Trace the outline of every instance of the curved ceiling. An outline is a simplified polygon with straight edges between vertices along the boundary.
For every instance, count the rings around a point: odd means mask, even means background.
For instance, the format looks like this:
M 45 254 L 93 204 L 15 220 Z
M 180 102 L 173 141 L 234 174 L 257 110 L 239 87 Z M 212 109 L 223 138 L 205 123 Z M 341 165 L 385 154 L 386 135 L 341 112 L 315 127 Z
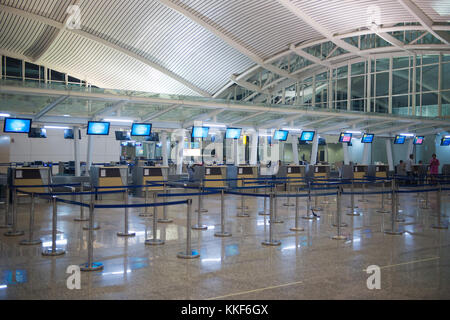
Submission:
M 232 84 L 248 78 L 259 68 L 273 74 L 278 84 L 284 79 L 298 79 L 301 75 L 302 67 L 294 73 L 291 65 L 287 69 L 283 64 L 285 57 L 301 59 L 306 71 L 318 66 L 328 67 L 337 61 L 374 54 L 363 51 L 359 44 L 348 40 L 354 34 L 375 34 L 387 43 L 382 52 L 414 52 L 415 48 L 395 37 L 395 32 L 415 29 L 433 35 L 442 50 L 450 50 L 450 2 L 435 0 L 226 0 L 124 0 L 0 0 L 0 51 L 76 76 L 99 87 L 196 96 L 216 96 Z M 80 28 L 71 28 L 75 11 L 68 10 L 73 5 L 80 7 Z M 325 57 L 322 51 L 316 55 L 316 45 L 328 46 Z M 421 45 L 417 49 L 434 49 Z

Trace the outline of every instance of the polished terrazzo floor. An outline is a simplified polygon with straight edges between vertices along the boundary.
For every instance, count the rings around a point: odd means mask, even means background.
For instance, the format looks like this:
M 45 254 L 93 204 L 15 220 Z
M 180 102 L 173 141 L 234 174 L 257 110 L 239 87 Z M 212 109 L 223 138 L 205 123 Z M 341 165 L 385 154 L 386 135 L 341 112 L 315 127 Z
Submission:
M 294 208 L 283 206 L 285 199 L 278 199 L 278 216 L 285 222 L 274 224 L 274 238 L 281 240 L 282 245 L 273 247 L 262 246 L 261 242 L 268 238 L 269 229 L 268 216 L 257 215 L 263 207 L 263 198 L 246 198 L 245 203 L 249 208 L 250 217 L 236 217 L 240 196 L 226 195 L 226 229 L 233 234 L 226 239 L 213 236 L 220 227 L 220 197 L 216 195 L 205 196 L 204 205 L 209 211 L 203 214 L 203 223 L 209 227 L 206 231 L 192 230 L 192 247 L 202 255 L 198 259 L 186 260 L 177 258 L 177 253 L 185 249 L 186 229 L 186 205 L 169 207 L 168 214 L 175 222 L 167 224 L 158 223 L 158 237 L 166 241 L 161 247 L 144 245 L 145 238 L 152 238 L 152 218 L 139 217 L 140 209 L 131 209 L 129 228 L 137 233 L 133 238 L 118 237 L 117 232 L 123 230 L 124 209 L 96 209 L 96 219 L 102 227 L 95 232 L 94 260 L 104 263 L 103 271 L 81 273 L 81 290 L 68 290 L 66 268 L 70 265 L 85 263 L 87 259 L 87 232 L 82 228 L 87 223 L 73 221 L 79 214 L 79 208 L 66 204 L 58 204 L 58 246 L 66 248 L 66 254 L 58 257 L 45 257 L 41 255 L 42 250 L 51 246 L 51 206 L 46 200 L 40 200 L 36 207 L 36 236 L 43 240 L 43 245 L 23 246 L 18 242 L 28 236 L 7 237 L 2 234 L 8 229 L 2 229 L 0 236 L 0 299 L 450 299 L 450 241 L 449 230 L 432 229 L 431 225 L 436 221 L 436 201 L 433 192 L 430 196 L 431 210 L 422 210 L 416 194 L 401 194 L 400 207 L 406 221 L 400 224 L 406 232 L 399 236 L 387 235 L 382 231 L 389 227 L 390 215 L 376 212 L 380 205 L 380 195 L 367 196 L 369 203 L 356 200 L 361 216 L 345 216 L 350 199 L 348 195 L 342 197 L 343 221 L 349 225 L 341 230 L 348 240 L 338 241 L 330 239 L 337 231 L 332 225 L 336 208 L 336 199 L 329 196 L 330 203 L 325 205 L 318 220 L 299 220 L 304 232 L 293 232 L 288 229 L 294 226 Z M 364 269 L 370 265 L 378 265 L 381 269 L 381 290 L 369 290 L 365 282 L 369 276 Z M 27 230 L 29 221 L 28 200 L 22 199 L 18 211 L 18 225 L 20 230 Z M 441 211 L 448 217 L 450 196 L 443 192 Z M 112 196 L 105 196 L 100 203 L 122 203 Z M 305 200 L 301 199 L 300 215 L 305 215 Z M 141 203 L 142 199 L 131 197 L 130 202 Z M 196 214 L 193 210 L 192 224 L 196 224 Z M 194 198 L 194 210 L 198 199 Z M 3 222 L 3 210 L 0 217 Z

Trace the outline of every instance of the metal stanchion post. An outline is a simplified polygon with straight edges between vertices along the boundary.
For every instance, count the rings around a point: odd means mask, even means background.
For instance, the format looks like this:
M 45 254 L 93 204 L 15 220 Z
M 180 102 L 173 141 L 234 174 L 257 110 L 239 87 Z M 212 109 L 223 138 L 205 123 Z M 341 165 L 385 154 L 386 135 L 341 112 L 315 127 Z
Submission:
M 216 232 L 214 235 L 214 236 L 221 237 L 228 237 L 232 235 L 230 232 L 226 232 L 225 229 L 225 210 L 224 195 L 224 191 L 222 188 L 221 193 L 221 228 L 220 232 Z
M 381 209 L 376 210 L 377 212 L 382 213 L 386 213 L 390 212 L 385 208 L 385 182 L 384 180 L 382 186 L 381 203 Z
M 150 245 L 160 245 L 164 244 L 164 240 L 161 239 L 157 239 L 157 208 L 155 205 L 153 208 L 153 228 L 152 233 L 153 231 L 153 237 L 154 238 L 145 240 L 145 244 Z M 154 192 L 153 195 L 153 204 L 156 204 L 157 194 L 157 192 Z
M 80 206 L 80 216 L 79 218 L 75 218 L 74 221 L 88 221 L 88 217 L 87 219 L 84 215 L 84 206 Z M 84 191 L 84 185 L 82 182 L 80 185 L 80 191 L 79 200 L 82 204 L 83 202 L 83 194 L 82 194 Z
M 30 197 L 31 197 L 30 202 L 30 214 L 29 231 L 29 235 L 28 239 L 23 240 L 19 243 L 22 245 L 35 245 L 40 244 L 43 242 L 39 239 L 33 239 L 34 224 L 35 206 L 35 196 L 33 192 Z
M 263 211 L 261 211 L 260 210 L 259 215 L 268 215 L 267 210 L 267 190 L 268 184 L 266 180 L 265 182 L 264 195 Z
M 424 194 L 425 199 L 425 203 L 424 204 L 421 208 L 422 209 L 431 209 L 431 207 L 429 205 L 429 192 L 427 191 L 425 191 L 425 196 Z M 424 190 L 426 190 L 425 188 Z
M 186 251 L 184 252 L 179 252 L 177 255 L 178 258 L 187 259 L 197 258 L 201 256 L 200 255 L 197 251 L 191 249 L 191 219 L 192 203 L 192 199 L 188 199 L 187 202 L 187 219 L 186 234 L 187 232 L 186 238 L 187 236 L 186 245 Z
M 402 233 L 404 232 L 399 229 L 397 230 L 396 226 L 397 206 L 396 202 L 397 202 L 396 188 L 395 179 L 392 179 L 392 188 L 391 197 L 392 201 L 391 206 L 391 229 L 389 230 L 390 229 L 383 231 L 387 234 L 394 235 L 399 235 L 404 234 Z
M 19 236 L 24 235 L 24 231 L 20 230 L 17 230 L 17 189 L 15 188 L 13 189 L 12 198 L 13 202 L 12 215 L 12 230 L 10 230 L 3 234 L 6 236 Z
M 271 246 L 277 246 L 281 245 L 281 241 L 273 239 L 273 231 L 274 215 L 274 211 L 275 203 L 274 199 L 276 199 L 276 195 L 273 193 L 271 193 L 270 196 L 270 212 L 269 231 L 269 240 L 266 240 L 262 242 L 262 245 Z
M 199 195 L 198 202 L 199 202 L 197 211 L 199 210 L 204 213 L 209 211 L 203 207 L 203 194 L 204 184 L 204 180 L 201 180 L 199 188 Z
M 92 193 L 91 198 L 91 200 L 89 210 L 89 224 L 90 226 L 88 236 L 88 262 L 85 264 L 80 265 L 80 270 L 83 271 L 95 271 L 102 270 L 104 266 L 103 265 L 102 263 L 98 262 L 93 262 L 93 252 L 94 230 L 94 198 Z
M 359 207 L 356 204 L 355 206 L 354 195 L 354 180 L 352 180 L 351 183 L 351 204 L 347 207 L 352 209 L 352 212 L 356 211 L 354 209 Z
M 240 208 L 240 213 L 239 213 L 235 216 L 240 217 L 247 217 L 251 216 L 249 214 L 245 212 L 245 208 L 248 208 L 245 206 L 245 202 L 244 195 L 241 194 L 241 206 L 237 208 Z
M 361 202 L 368 202 L 368 199 L 365 198 L 365 188 L 366 184 L 364 181 L 362 184 L 362 190 L 363 188 L 362 194 L 362 198 L 358 200 Z
M 396 222 L 405 222 L 405 219 L 400 216 L 400 212 L 399 208 L 400 202 L 400 195 L 398 192 L 396 195 L 396 208 L 395 206 L 396 212 Z M 396 187 L 397 192 L 399 187 L 397 184 Z
M 284 221 L 278 218 L 278 200 L 277 191 L 275 188 L 274 200 L 273 205 L 274 203 L 273 216 L 271 219 L 271 223 L 284 223 Z
M 249 207 L 244 205 L 242 200 L 241 198 L 241 205 L 237 207 L 238 210 L 242 210 L 241 211 L 243 214 L 245 210 L 249 209 Z M 241 180 L 242 183 L 241 184 L 242 187 L 246 186 L 245 185 L 245 180 L 243 177 Z M 241 215 L 241 217 L 245 216 L 246 215 Z M 244 190 L 246 189 L 241 189 Z M 237 216 L 239 216 L 238 214 Z
M 316 219 L 316 216 L 315 216 L 309 213 L 311 213 L 311 194 L 310 183 L 308 180 L 308 191 L 307 206 L 306 215 L 301 218 L 305 219 L 310 220 Z
M 65 250 L 56 247 L 57 227 L 57 198 L 56 196 L 52 196 L 53 213 L 52 218 L 52 245 L 51 249 L 47 249 L 41 253 L 43 254 L 41 255 L 48 256 L 56 256 L 65 254 Z
M 147 204 L 148 202 L 148 188 L 147 184 L 144 188 L 144 203 Z M 144 209 L 144 212 L 139 213 L 139 216 L 142 217 L 147 217 L 152 215 L 148 213 L 148 209 L 147 205 Z
M 292 231 L 304 231 L 304 229 L 303 227 L 299 227 L 299 198 L 297 193 L 296 192 L 295 201 L 295 226 L 292 228 L 289 229 Z
M 193 227 L 192 225 L 192 229 L 197 230 L 207 230 L 207 226 L 203 224 L 202 223 L 202 217 L 201 212 L 203 212 L 201 207 L 202 205 L 201 197 L 203 192 L 201 187 L 199 190 L 198 203 L 198 209 L 196 210 L 197 214 L 197 225 L 196 223 Z
M 290 197 L 287 197 L 287 202 L 282 205 L 287 206 L 293 206 L 296 204 L 291 204 L 290 201 Z M 291 190 L 291 185 L 289 180 L 287 183 L 287 194 L 290 194 Z
M 316 211 L 321 211 L 324 209 L 318 205 L 318 195 L 317 197 L 318 190 L 315 190 L 314 193 L 315 195 L 314 206 L 313 210 Z
M 441 203 L 442 205 L 441 198 L 442 194 L 441 193 L 441 185 L 438 181 L 437 200 L 437 215 L 438 213 L 437 220 L 438 218 L 437 224 L 433 224 L 432 227 L 432 228 L 437 229 L 448 229 L 448 224 L 444 222 L 441 221 Z
M 5 198 L 5 221 L 3 225 L 0 225 L 0 228 L 8 228 L 12 227 L 9 224 L 9 218 L 10 200 L 10 191 L 9 186 L 7 183 L 5 193 L 6 191 Z
M 352 216 L 360 216 L 360 213 L 356 211 L 355 212 L 356 205 L 355 207 L 354 194 L 354 184 L 352 180 L 351 187 L 351 205 L 348 207 L 351 208 L 351 211 L 347 213 L 347 215 Z
M 167 206 L 163 206 L 163 218 L 159 218 L 158 221 L 160 223 L 169 223 L 173 222 L 173 219 L 168 218 L 167 215 Z M 165 181 L 163 184 L 163 194 L 164 192 L 163 202 L 166 202 L 167 200 L 166 194 L 168 193 L 167 187 Z
M 83 227 L 83 230 L 90 230 L 90 228 L 93 228 L 93 230 L 97 230 L 100 229 L 100 225 L 97 223 L 96 225 L 94 221 L 91 226 L 90 222 L 91 220 L 89 216 L 89 223 Z M 98 192 L 96 187 L 95 190 L 95 196 L 94 193 L 91 193 L 90 202 L 90 204 L 95 205 L 95 199 L 98 198 Z
M 333 236 L 332 239 L 335 240 L 345 240 L 348 238 L 342 235 L 341 234 L 341 226 L 343 226 L 345 225 L 341 223 L 341 198 L 342 190 L 340 186 L 338 189 L 337 198 L 337 202 L 336 200 L 337 205 L 336 212 L 336 222 L 335 226 L 337 227 L 337 235 Z
M 132 237 L 136 235 L 134 232 L 129 232 L 128 220 L 129 214 L 129 209 L 130 208 L 126 207 L 124 209 L 124 232 L 118 232 L 117 234 L 118 236 L 127 237 Z M 124 204 L 127 205 L 128 205 L 129 201 L 128 202 L 129 196 L 129 189 L 125 189 L 125 199 Z

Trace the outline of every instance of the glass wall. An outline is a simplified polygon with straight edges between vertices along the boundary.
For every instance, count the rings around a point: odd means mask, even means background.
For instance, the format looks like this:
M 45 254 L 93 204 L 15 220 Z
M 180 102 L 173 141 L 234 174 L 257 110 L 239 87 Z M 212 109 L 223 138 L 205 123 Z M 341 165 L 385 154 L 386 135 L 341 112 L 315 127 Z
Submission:
M 366 60 L 339 65 L 326 71 L 318 73 L 302 80 L 280 92 L 267 96 L 265 100 L 256 95 L 258 102 L 272 103 L 286 97 L 284 103 L 309 107 L 324 108 L 353 111 L 384 113 L 390 113 L 402 115 L 413 115 L 431 117 L 450 116 L 450 54 L 429 54 L 425 55 L 371 58 Z

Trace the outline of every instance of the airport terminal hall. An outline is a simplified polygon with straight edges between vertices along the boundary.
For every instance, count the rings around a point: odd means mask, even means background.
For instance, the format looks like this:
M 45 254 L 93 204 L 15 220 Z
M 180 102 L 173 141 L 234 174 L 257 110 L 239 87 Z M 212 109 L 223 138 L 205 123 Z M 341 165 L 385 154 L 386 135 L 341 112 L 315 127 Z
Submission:
M 180 315 L 223 316 L 236 314 L 276 316 L 269 303 L 321 300 L 450 300 L 450 0 L 0 0 L 0 300 L 142 300 L 166 303 L 186 301 L 182 308 L 166 308 Z M 247 301 L 243 308 L 206 308 L 222 301 Z

